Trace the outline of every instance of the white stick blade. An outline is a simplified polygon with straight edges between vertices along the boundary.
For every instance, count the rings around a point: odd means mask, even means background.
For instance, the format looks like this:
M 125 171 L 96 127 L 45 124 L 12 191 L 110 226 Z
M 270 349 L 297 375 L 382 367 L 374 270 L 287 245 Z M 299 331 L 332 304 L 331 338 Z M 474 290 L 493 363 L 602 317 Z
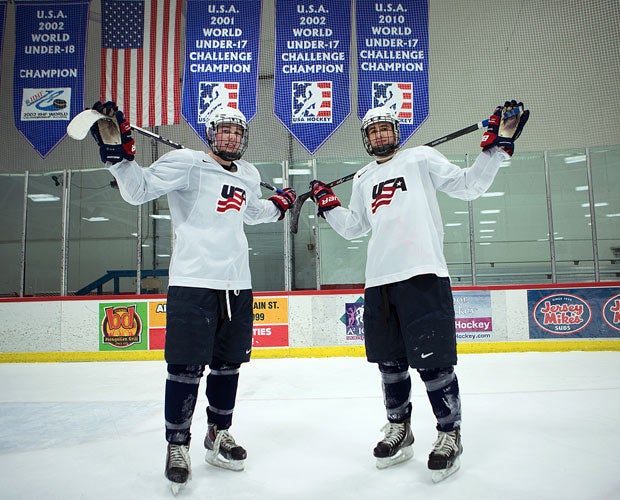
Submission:
M 90 128 L 98 121 L 102 119 L 107 119 L 104 115 L 92 109 L 88 109 L 75 116 L 67 126 L 67 134 L 72 138 L 78 140 L 84 140 L 90 131 Z

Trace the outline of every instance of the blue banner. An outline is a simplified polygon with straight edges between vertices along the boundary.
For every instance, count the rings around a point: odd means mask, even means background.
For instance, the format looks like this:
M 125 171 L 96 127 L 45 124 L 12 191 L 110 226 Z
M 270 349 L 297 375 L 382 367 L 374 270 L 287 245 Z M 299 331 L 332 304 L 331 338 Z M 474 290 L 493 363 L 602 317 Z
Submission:
M 311 155 L 315 152 L 343 122 L 350 113 L 349 72 L 351 0 L 333 0 L 322 3 L 304 0 L 276 0 L 276 55 L 274 112 L 282 123 Z
M 378 2 L 374 0 L 356 0 L 356 12 L 358 67 L 359 80 L 358 87 L 358 113 L 361 120 L 369 108 L 380 106 L 387 106 L 395 110 L 399 118 L 401 136 L 403 144 L 426 119 L 429 113 L 428 71 L 429 58 L 428 47 L 428 0 L 409 0 L 391 3 Z
M 620 338 L 620 288 L 616 287 L 602 288 L 546 289 L 527 290 L 529 317 L 529 333 L 530 339 L 587 338 L 591 339 L 604 338 Z
M 201 139 L 206 142 L 205 131 L 205 124 L 208 117 L 215 109 L 227 105 L 241 110 L 249 121 L 255 116 L 257 105 L 257 89 L 259 62 L 259 47 L 261 8 L 261 0 L 223 0 L 216 2 L 205 0 L 188 0 L 187 5 L 186 47 L 182 109 L 182 114 Z
M 17 128 L 43 158 L 55 147 L 66 134 L 66 128 L 70 120 L 84 109 L 84 80 L 85 54 L 89 0 L 40 1 L 16 0 L 16 34 L 14 72 L 14 117 Z

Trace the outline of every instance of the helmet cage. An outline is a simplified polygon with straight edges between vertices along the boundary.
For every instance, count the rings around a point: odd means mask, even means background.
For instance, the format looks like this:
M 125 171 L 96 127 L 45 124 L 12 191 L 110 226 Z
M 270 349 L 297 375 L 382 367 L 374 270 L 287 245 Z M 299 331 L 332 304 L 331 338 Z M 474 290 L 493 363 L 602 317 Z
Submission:
M 400 138 L 399 122 L 390 108 L 373 108 L 367 112 L 363 120 L 361 129 L 364 146 L 369 155 L 374 156 L 388 156 L 399 148 L 401 136 Z M 391 124 L 394 135 L 394 143 L 380 145 L 373 147 L 366 131 L 371 125 L 382 122 Z
M 244 116 L 239 110 L 233 108 L 229 108 L 225 110 L 219 110 L 213 113 L 207 124 L 206 133 L 207 144 L 214 154 L 226 161 L 234 161 L 240 159 L 247 149 L 249 140 L 249 131 L 247 122 Z M 236 151 L 220 151 L 217 145 L 216 136 L 219 126 L 230 124 L 239 125 L 243 131 L 240 143 Z

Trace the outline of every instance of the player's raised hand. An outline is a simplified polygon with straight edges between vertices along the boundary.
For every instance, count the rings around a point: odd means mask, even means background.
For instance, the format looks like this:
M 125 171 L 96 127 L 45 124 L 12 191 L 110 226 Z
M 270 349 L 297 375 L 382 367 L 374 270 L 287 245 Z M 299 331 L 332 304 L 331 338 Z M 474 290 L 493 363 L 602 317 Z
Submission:
M 525 124 L 529 118 L 529 110 L 525 110 L 522 102 L 512 100 L 505 102 L 503 106 L 497 106 L 493 113 L 489 119 L 487 129 L 482 138 L 481 146 L 483 150 L 487 150 L 494 146 L 500 147 L 512 156 L 514 149 L 514 142 L 520 135 Z
M 131 135 L 131 126 L 117 106 L 113 101 L 108 101 L 104 103 L 98 101 L 93 105 L 93 109 L 108 118 L 100 120 L 93 125 L 90 130 L 100 149 L 101 160 L 105 163 L 109 162 L 113 164 L 120 162 L 124 159 L 133 160 L 135 156 L 135 142 Z

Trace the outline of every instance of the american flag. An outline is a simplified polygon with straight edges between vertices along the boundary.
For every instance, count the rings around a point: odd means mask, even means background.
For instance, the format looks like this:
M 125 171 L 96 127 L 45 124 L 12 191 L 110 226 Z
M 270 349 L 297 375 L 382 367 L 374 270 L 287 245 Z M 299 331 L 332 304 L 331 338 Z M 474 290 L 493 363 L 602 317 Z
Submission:
M 101 98 L 115 101 L 131 123 L 142 127 L 180 123 L 180 37 L 182 0 L 102 0 Z

